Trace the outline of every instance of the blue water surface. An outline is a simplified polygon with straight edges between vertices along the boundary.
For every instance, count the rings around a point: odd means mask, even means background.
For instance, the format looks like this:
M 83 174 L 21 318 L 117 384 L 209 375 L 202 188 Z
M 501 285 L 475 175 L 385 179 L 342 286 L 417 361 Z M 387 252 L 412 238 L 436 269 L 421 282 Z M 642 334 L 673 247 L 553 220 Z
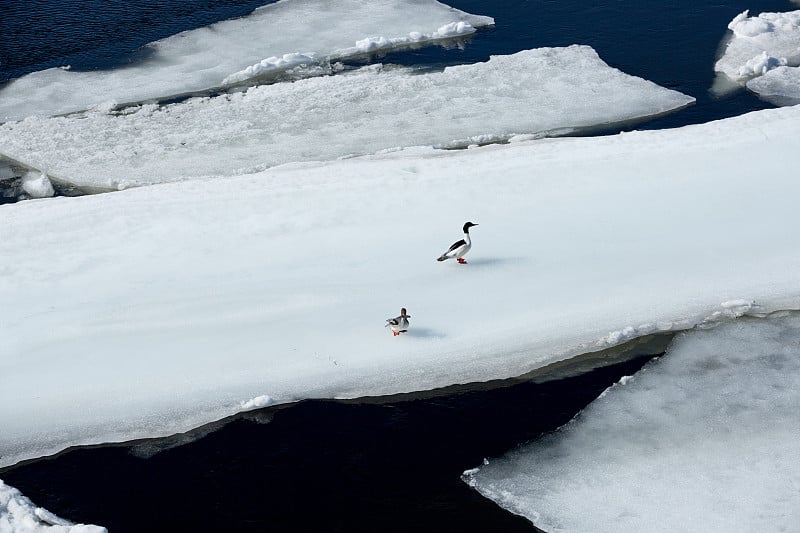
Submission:
M 0 9 L 0 83 L 40 70 L 68 65 L 77 70 L 109 69 L 129 64 L 138 58 L 137 51 L 146 44 L 184 31 L 198 28 L 223 20 L 247 15 L 258 6 L 272 3 L 268 0 L 71 0 L 1 0 Z

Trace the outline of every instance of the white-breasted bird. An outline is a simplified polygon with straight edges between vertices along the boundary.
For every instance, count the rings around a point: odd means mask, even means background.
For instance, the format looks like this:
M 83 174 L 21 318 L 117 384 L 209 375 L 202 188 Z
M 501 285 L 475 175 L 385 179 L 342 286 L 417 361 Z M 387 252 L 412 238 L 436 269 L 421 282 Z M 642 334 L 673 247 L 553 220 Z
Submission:
M 467 264 L 463 257 L 466 253 L 470 251 L 472 244 L 468 228 L 479 225 L 471 222 L 466 222 L 463 227 L 464 237 L 463 239 L 456 242 L 444 253 L 436 261 L 443 261 L 454 258 L 461 264 Z
M 394 336 L 397 336 L 401 333 L 407 332 L 409 326 L 409 322 L 408 318 L 412 315 L 407 314 L 406 308 L 401 308 L 401 313 L 398 317 L 392 318 L 387 319 L 385 327 L 390 327 Z

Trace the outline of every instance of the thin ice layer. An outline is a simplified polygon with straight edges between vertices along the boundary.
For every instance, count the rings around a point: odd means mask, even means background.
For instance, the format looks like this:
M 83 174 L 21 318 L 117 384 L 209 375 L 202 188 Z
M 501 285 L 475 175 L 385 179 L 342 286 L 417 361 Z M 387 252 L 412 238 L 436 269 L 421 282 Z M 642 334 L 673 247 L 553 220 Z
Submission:
M 493 56 L 488 62 L 447 68 L 443 71 L 416 75 L 406 69 L 368 67 L 353 74 L 308 79 L 251 88 L 247 92 L 210 98 L 200 98 L 164 107 L 147 106 L 121 114 L 92 113 L 58 118 L 33 118 L 0 126 L 0 148 L 6 155 L 47 172 L 49 176 L 77 185 L 123 187 L 209 176 L 225 176 L 255 172 L 289 162 L 335 159 L 356 154 L 368 154 L 401 146 L 457 146 L 508 139 L 515 134 L 533 134 L 561 128 L 578 128 L 627 120 L 666 112 L 693 103 L 693 98 L 611 68 L 588 46 L 529 50 L 508 56 Z
M 35 200 L 0 207 L 0 322 L 4 336 L 0 351 L 0 466 L 72 445 L 175 433 L 248 407 L 315 397 L 348 397 L 397 393 L 519 375 L 549 363 L 655 331 L 682 329 L 704 319 L 718 320 L 767 308 L 798 306 L 800 183 L 790 163 L 800 150 L 800 107 L 787 107 L 675 130 L 634 132 L 606 137 L 547 139 L 455 151 L 413 150 L 326 163 L 288 165 L 253 176 L 175 183 L 92 196 Z M 466 220 L 475 222 L 468 265 L 435 261 L 461 234 Z M 405 306 L 412 317 L 409 333 L 394 338 L 383 324 Z
M 0 479 L 0 533 L 107 533 L 106 528 L 90 525 L 76 524 L 60 518 L 41 507 L 36 506 L 31 500 L 23 495 L 16 489 L 6 484 Z
M 785 103 L 791 105 L 800 103 L 800 68 L 794 67 L 781 66 L 767 72 L 763 75 L 753 79 L 747 82 L 747 88 L 757 93 L 764 98 L 782 105 Z
M 564 428 L 465 476 L 479 491 L 502 506 L 524 516 L 546 531 L 573 532 L 664 532 L 795 531 L 800 523 L 800 462 L 796 459 L 800 454 L 800 318 L 796 314 L 778 319 L 740 320 L 706 331 L 694 331 L 678 338 L 665 357 L 613 386 Z
M 775 69 L 788 66 L 794 70 L 800 63 L 800 11 L 777 13 L 762 13 L 755 17 L 750 17 L 748 11 L 744 11 L 732 20 L 728 27 L 732 32 L 729 42 L 715 66 L 715 71 L 723 73 L 733 80 L 739 82 L 744 82 L 764 75 Z M 771 77 L 758 83 L 747 83 L 748 88 L 758 93 L 764 92 L 769 94 L 774 83 L 781 84 L 781 79 Z
M 131 65 L 107 71 L 78 72 L 57 68 L 37 72 L 15 80 L 0 91 L 0 121 L 17 120 L 31 115 L 44 116 L 63 114 L 99 106 L 107 108 L 120 104 L 153 100 L 194 93 L 246 80 L 250 77 L 279 72 L 299 65 L 322 63 L 382 49 L 386 50 L 412 44 L 421 45 L 445 38 L 461 36 L 474 32 L 476 28 L 493 24 L 493 18 L 469 14 L 432 0 L 281 0 L 255 10 L 250 16 L 225 21 L 160 40 L 145 47 L 146 59 Z

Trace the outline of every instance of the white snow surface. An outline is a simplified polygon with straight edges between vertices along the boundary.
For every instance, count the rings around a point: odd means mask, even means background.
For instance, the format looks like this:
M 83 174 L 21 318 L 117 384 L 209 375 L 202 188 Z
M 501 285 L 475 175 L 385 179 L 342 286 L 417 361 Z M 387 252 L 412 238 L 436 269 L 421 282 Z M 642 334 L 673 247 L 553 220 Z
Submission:
M 749 89 L 763 96 L 785 96 L 794 97 L 800 91 L 797 87 L 798 71 L 800 64 L 800 11 L 777 13 L 766 12 L 755 16 L 749 16 L 749 11 L 745 11 L 734 18 L 728 26 L 732 33 L 722 55 L 715 64 L 715 71 L 723 73 L 732 80 L 746 84 Z M 780 73 L 769 75 L 776 68 Z
M 452 147 L 510 139 L 516 134 L 543 134 L 548 131 L 594 126 L 659 114 L 694 103 L 694 98 L 610 68 L 591 47 L 577 46 L 529 50 L 506 56 L 495 56 L 485 63 L 450 67 L 438 72 L 415 75 L 406 69 L 363 68 L 353 74 L 322 77 L 250 88 L 247 92 L 193 100 L 163 107 L 147 105 L 119 114 L 97 112 L 54 118 L 32 118 L 0 126 L 0 150 L 6 156 L 47 172 L 50 176 L 76 185 L 118 188 L 208 176 L 239 175 L 290 162 L 333 159 L 414 145 Z
M 275 405 L 304 398 L 348 398 L 424 390 L 453 384 L 510 377 L 642 333 L 685 328 L 706 320 L 798 306 L 800 183 L 789 164 L 800 148 L 800 107 L 786 107 L 674 130 L 632 132 L 608 137 L 547 139 L 453 151 L 415 149 L 332 162 L 285 165 L 256 175 L 172 183 L 99 195 L 23 202 L 0 207 L 0 329 L 0 466 L 77 445 L 177 433 L 240 411 L 248 400 L 267 395 Z M 460 233 L 465 220 L 476 222 L 468 266 L 434 260 Z M 413 316 L 409 333 L 393 338 L 382 325 L 402 306 Z
M 466 481 L 506 509 L 525 516 L 543 530 L 554 532 L 662 532 L 797 531 L 800 524 L 800 384 L 800 317 L 796 313 L 778 318 L 737 320 L 710 330 L 698 330 L 680 335 L 664 357 L 651 363 L 633 377 L 625 378 L 608 390 L 565 427 L 480 468 L 464 472 Z
M 469 14 L 432 0 L 281 0 L 257 9 L 247 16 L 180 33 L 147 45 L 145 59 L 127 66 L 104 71 L 76 71 L 72 69 L 54 68 L 33 73 L 13 81 L 0 91 L 0 121 L 16 120 L 33 115 L 43 116 L 64 114 L 87 109 L 110 102 L 124 104 L 149 101 L 200 92 L 270 73 L 277 73 L 306 63 L 321 64 L 379 50 L 386 50 L 411 44 L 420 45 L 471 33 L 477 28 L 494 24 L 493 18 Z M 365 40 L 378 43 L 366 50 L 359 44 Z
M 30 499 L 22 495 L 19 491 L 0 480 L 0 533 L 106 533 L 108 529 L 92 525 L 76 524 L 60 518 L 46 510 L 33 504 Z

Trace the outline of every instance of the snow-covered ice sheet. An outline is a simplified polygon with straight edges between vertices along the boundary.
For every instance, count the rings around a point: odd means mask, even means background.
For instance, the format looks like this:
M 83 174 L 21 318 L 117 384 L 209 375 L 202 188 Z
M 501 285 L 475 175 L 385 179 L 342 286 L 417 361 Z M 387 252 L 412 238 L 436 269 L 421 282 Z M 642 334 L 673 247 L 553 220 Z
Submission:
M 779 105 L 794 105 L 800 103 L 800 68 L 796 67 L 781 66 L 767 72 L 763 75 L 753 79 L 747 82 L 747 87 L 758 94 L 763 98 Z
M 76 524 L 60 518 L 45 509 L 34 504 L 17 490 L 0 480 L 0 533 L 107 533 L 106 528 L 90 525 Z
M 703 320 L 798 306 L 800 185 L 789 163 L 800 148 L 800 107 L 787 107 L 675 130 L 633 132 L 609 137 L 546 139 L 456 151 L 412 150 L 318 164 L 290 164 L 258 175 L 174 183 L 94 196 L 34 200 L 0 207 L 0 428 L 0 466 L 69 446 L 175 433 L 232 414 L 247 405 L 277 404 L 303 398 L 389 394 L 519 375 L 552 362 L 653 331 L 681 329 Z M 457 238 L 465 220 L 476 222 L 468 266 L 435 260 Z M 412 316 L 410 333 L 394 338 L 383 326 L 404 306 Z
M 370 52 L 426 43 L 471 34 L 477 28 L 495 23 L 490 17 L 471 15 L 433 0 L 281 0 L 256 10 L 248 16 L 221 22 L 199 29 L 184 32 L 147 45 L 145 59 L 128 66 L 102 71 L 81 72 L 55 68 L 30 74 L 12 82 L 0 90 L 0 121 L 20 119 L 30 115 L 46 116 L 73 112 L 98 106 L 109 108 L 122 104 L 160 99 L 199 92 L 271 73 L 276 73 L 305 64 L 322 64 Z
M 352 74 L 309 79 L 250 88 L 247 92 L 194 100 L 158 108 L 152 104 L 117 115 L 100 112 L 53 118 L 33 118 L 0 126 L 0 152 L 45 172 L 50 176 L 75 185 L 117 188 L 206 176 L 239 175 L 290 162 L 334 159 L 355 154 L 367 154 L 403 146 L 432 146 L 454 147 L 507 139 L 516 134 L 534 134 L 554 130 L 594 126 L 659 114 L 691 104 L 695 99 L 609 67 L 590 47 L 576 45 L 564 48 L 546 48 L 493 57 L 485 63 L 450 67 L 441 72 L 414 75 L 406 69 L 364 68 Z
M 465 475 L 467 481 L 500 505 L 526 517 L 548 532 L 663 532 L 796 531 L 800 523 L 800 343 L 800 316 L 794 314 L 780 318 L 742 319 L 708 330 L 693 331 L 679 336 L 666 355 L 606 391 L 569 424 L 551 434 Z
M 796 84 L 799 76 L 797 72 L 800 65 L 800 11 L 777 13 L 764 12 L 756 16 L 749 16 L 749 11 L 745 11 L 734 18 L 728 26 L 732 33 L 722 54 L 715 66 L 715 71 L 723 73 L 732 80 L 746 84 L 749 89 L 766 97 L 774 96 L 796 98 L 800 97 L 800 89 Z M 775 69 L 780 69 L 779 73 L 771 73 Z

